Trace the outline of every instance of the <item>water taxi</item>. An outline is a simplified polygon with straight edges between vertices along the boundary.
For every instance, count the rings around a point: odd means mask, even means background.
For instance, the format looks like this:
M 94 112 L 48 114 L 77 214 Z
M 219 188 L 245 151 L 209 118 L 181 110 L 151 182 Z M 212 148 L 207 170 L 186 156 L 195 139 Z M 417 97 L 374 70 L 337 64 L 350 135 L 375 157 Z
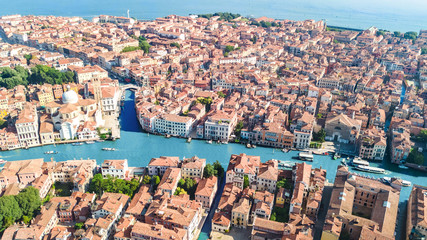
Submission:
M 372 173 L 380 174 L 384 174 L 385 172 L 385 170 L 381 168 L 369 166 L 359 165 L 355 166 L 355 169 L 361 171 Z
M 312 152 L 300 152 L 299 155 L 299 159 L 305 161 L 313 161 L 314 158 L 312 154 L 310 153 Z
M 355 157 L 351 162 L 352 165 L 355 166 L 363 165 L 364 166 L 369 166 L 369 162 L 361 159 L 362 158 Z
M 58 154 L 58 152 L 56 151 L 47 151 L 43 154 Z
M 402 186 L 407 187 L 411 186 L 413 184 L 409 181 L 401 179 L 402 185 Z
M 107 151 L 116 151 L 116 149 L 114 148 L 102 148 L 102 150 Z

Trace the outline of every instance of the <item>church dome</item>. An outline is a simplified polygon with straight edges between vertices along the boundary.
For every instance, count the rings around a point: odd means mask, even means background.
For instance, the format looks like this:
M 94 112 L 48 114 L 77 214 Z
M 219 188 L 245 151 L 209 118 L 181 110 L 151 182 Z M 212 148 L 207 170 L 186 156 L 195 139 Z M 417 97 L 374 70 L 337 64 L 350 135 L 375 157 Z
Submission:
M 62 98 L 62 100 L 63 104 L 67 104 L 69 103 L 74 104 L 78 102 L 78 96 L 76 92 L 72 90 L 71 89 L 69 85 L 67 87 L 67 91 L 63 93 Z

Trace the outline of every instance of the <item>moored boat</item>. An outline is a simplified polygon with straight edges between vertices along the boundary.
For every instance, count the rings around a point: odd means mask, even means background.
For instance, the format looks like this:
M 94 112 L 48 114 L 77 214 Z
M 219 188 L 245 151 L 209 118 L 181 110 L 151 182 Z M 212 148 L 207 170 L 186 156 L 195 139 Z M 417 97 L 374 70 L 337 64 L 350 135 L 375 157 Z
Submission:
M 364 166 L 369 166 L 369 162 L 361 159 L 362 158 L 355 157 L 351 162 L 352 165 L 355 166 L 363 165 Z
M 369 166 L 359 165 L 355 166 L 355 169 L 361 171 L 372 173 L 380 174 L 384 174 L 385 172 L 385 170 L 381 168 Z
M 187 143 L 191 143 L 192 139 L 190 136 L 187 140 Z
M 46 151 L 45 154 L 56 154 L 59 152 L 55 151 Z
M 86 141 L 86 144 L 94 144 L 96 142 L 94 141 L 90 140 L 92 141 Z
M 84 144 L 81 142 L 77 142 L 79 143 L 72 143 L 73 146 L 79 146 Z
M 249 144 L 246 144 L 247 149 L 248 148 L 251 148 L 251 144 L 247 143 Z
M 300 152 L 299 155 L 299 159 L 305 161 L 313 161 L 314 158 L 311 152 Z
M 3 159 L 0 159 L 0 164 L 4 164 L 8 162 L 7 161 Z
M 212 144 L 212 140 L 207 140 L 206 143 L 211 144 Z
M 407 187 L 411 186 L 413 184 L 409 181 L 401 179 L 402 185 L 402 186 Z
M 116 151 L 116 149 L 114 148 L 102 148 L 102 150 L 107 151 Z

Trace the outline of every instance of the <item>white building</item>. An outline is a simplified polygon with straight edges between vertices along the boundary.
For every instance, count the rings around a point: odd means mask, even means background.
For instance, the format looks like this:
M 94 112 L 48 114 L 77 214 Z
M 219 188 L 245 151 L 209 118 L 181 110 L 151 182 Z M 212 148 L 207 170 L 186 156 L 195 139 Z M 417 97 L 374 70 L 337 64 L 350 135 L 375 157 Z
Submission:
M 128 168 L 128 164 L 127 159 L 123 159 L 125 160 L 104 160 L 104 161 L 101 167 L 101 172 L 103 177 L 111 176 L 115 178 L 125 179 L 129 170 Z
M 189 135 L 193 125 L 194 121 L 194 119 L 189 117 L 185 117 L 172 114 L 164 114 L 155 119 L 154 130 L 159 133 L 169 134 L 173 136 L 177 136 L 186 137 Z
M 234 112 L 230 114 L 222 111 L 219 111 L 208 117 L 204 124 L 204 136 L 206 139 L 210 139 L 228 141 L 230 137 L 234 130 L 237 120 L 237 116 Z
M 39 131 L 38 117 L 37 112 L 35 106 L 27 104 L 21 112 L 19 113 L 18 118 L 15 124 L 20 144 L 23 147 L 27 147 L 36 146 L 40 144 Z
M 118 105 L 120 95 L 120 91 L 118 87 L 115 87 L 110 86 L 106 87 L 102 87 L 101 91 L 102 95 L 101 98 L 101 102 L 102 108 L 104 115 L 114 115 L 117 113 L 118 109 Z

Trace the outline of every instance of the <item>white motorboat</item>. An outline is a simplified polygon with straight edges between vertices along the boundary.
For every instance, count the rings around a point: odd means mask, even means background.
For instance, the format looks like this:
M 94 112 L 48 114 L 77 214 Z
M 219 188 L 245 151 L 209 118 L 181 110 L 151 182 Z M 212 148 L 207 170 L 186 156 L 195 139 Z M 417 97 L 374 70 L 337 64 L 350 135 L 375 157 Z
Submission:
M 107 151 L 116 151 L 116 149 L 114 148 L 102 148 L 102 150 Z
M 380 174 L 384 174 L 385 172 L 385 170 L 381 168 L 369 166 L 359 165 L 355 166 L 355 169 L 361 171 L 372 173 Z

